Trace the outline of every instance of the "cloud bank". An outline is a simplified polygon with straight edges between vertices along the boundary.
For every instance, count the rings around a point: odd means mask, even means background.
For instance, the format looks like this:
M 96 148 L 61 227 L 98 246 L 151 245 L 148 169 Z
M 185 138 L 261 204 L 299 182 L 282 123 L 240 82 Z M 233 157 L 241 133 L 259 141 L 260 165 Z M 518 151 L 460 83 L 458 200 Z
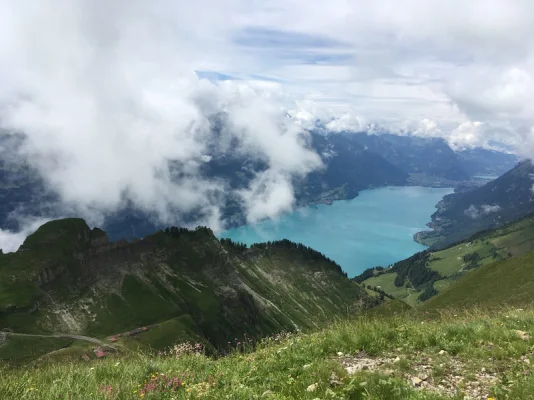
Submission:
M 530 158 L 534 149 L 534 3 L 529 0 L 392 0 L 362 1 L 272 0 L 266 3 L 247 0 L 176 2 L 169 0 L 111 0 L 104 3 L 85 0 L 5 0 L 0 5 L 0 109 L 0 129 L 27 135 L 16 156 L 38 169 L 48 187 L 58 193 L 64 207 L 96 222 L 128 204 L 153 215 L 157 220 L 172 224 L 177 215 L 194 212 L 202 223 L 221 228 L 221 203 L 230 190 L 226 181 L 202 176 L 202 165 L 224 154 L 238 154 L 244 158 L 260 160 L 267 166 L 248 186 L 232 193 L 244 204 L 249 222 L 290 209 L 293 203 L 292 179 L 321 167 L 320 158 L 308 148 L 305 130 L 319 125 L 332 132 L 348 130 L 443 137 L 455 148 L 486 146 L 497 141 Z
M 1 21 L 3 37 L 13 38 L 0 44 L 1 81 L 7 85 L 1 95 L 0 124 L 7 132 L 21 132 L 27 137 L 19 153 L 39 171 L 48 186 L 58 193 L 65 206 L 98 224 L 104 216 L 129 204 L 156 217 L 159 222 L 172 223 L 185 213 L 195 212 L 199 222 L 221 230 L 220 210 L 221 200 L 228 188 L 225 182 L 201 176 L 201 166 L 213 157 L 228 153 L 262 160 L 268 167 L 252 181 L 250 187 L 235 193 L 243 199 L 249 220 L 265 218 L 289 209 L 294 201 L 291 180 L 321 166 L 320 158 L 307 147 L 305 132 L 286 117 L 283 109 L 261 85 L 237 82 L 212 82 L 200 79 L 194 74 L 195 65 L 202 62 L 203 53 L 213 47 L 195 48 L 189 41 L 192 32 L 202 37 L 201 31 L 214 15 L 202 16 L 208 20 L 195 27 L 187 12 L 169 2 L 113 1 L 100 5 L 87 1 L 49 1 L 39 3 L 9 2 L 1 7 L 6 20 Z M 217 24 L 226 11 L 215 20 L 215 28 L 224 36 L 225 26 Z M 204 12 L 201 3 L 189 13 Z M 223 122 L 221 127 L 214 129 L 215 120 Z

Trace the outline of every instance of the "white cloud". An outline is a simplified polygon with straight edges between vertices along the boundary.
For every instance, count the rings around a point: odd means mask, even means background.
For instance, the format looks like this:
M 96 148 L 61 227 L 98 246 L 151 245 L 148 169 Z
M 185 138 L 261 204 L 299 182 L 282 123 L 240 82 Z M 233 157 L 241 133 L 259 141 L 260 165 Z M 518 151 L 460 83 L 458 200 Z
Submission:
M 21 228 L 18 232 L 14 232 L 9 230 L 4 230 L 0 229 L 0 249 L 5 253 L 12 252 L 16 251 L 26 238 L 26 237 L 34 232 L 42 225 L 48 221 L 48 219 L 36 218 L 24 218 L 20 220 L 21 224 Z
M 280 214 L 281 211 L 288 211 L 294 203 L 294 196 L 293 189 L 289 180 L 282 175 L 267 171 L 258 174 L 251 184 L 250 190 L 242 190 L 240 194 L 248 210 L 247 219 L 248 223 L 255 223 L 265 218 L 273 218 Z
M 367 125 L 362 117 L 348 113 L 344 113 L 338 118 L 336 118 L 326 124 L 326 128 L 331 131 L 336 132 L 348 131 L 359 132 L 367 130 Z
M 337 116 L 343 115 L 349 107 L 352 119 L 362 118 L 370 123 L 378 123 L 394 131 L 406 121 L 408 126 L 416 126 L 426 120 L 435 124 L 431 131 L 417 130 L 417 134 L 442 137 L 459 146 L 485 145 L 491 139 L 513 145 L 524 153 L 532 154 L 533 145 L 525 149 L 524 141 L 532 142 L 530 127 L 534 125 L 534 86 L 534 3 L 529 0 L 475 0 L 467 2 L 459 0 L 356 1 L 334 0 L 327 4 L 316 1 L 293 0 L 289 1 L 276 0 L 253 8 L 242 20 L 249 25 L 284 30 L 288 28 L 312 38 L 325 38 L 342 42 L 344 46 L 330 46 L 328 55 L 343 56 L 341 61 L 326 57 L 317 62 L 300 64 L 292 59 L 289 65 L 284 58 L 273 64 L 271 52 L 260 59 L 267 62 L 268 73 L 290 83 L 290 89 L 301 94 L 304 88 L 314 92 L 314 98 L 329 107 L 338 109 Z M 306 43 L 307 54 L 311 51 L 312 43 Z M 474 126 L 480 121 L 481 127 Z
M 0 118 L 3 128 L 24 132 L 28 138 L 21 153 L 42 173 L 46 183 L 56 190 L 66 204 L 97 223 L 104 214 L 115 211 L 130 202 L 142 210 L 156 214 L 160 221 L 173 222 L 183 213 L 193 211 L 201 214 L 201 222 L 220 230 L 219 206 L 227 188 L 223 182 L 202 178 L 198 169 L 208 158 L 224 152 L 233 152 L 265 160 L 268 165 L 269 184 L 262 192 L 254 182 L 249 194 L 243 193 L 253 218 L 263 215 L 258 204 L 252 205 L 256 196 L 264 196 L 264 190 L 288 192 L 274 204 L 266 204 L 265 216 L 270 216 L 291 207 L 294 198 L 288 188 L 291 176 L 304 174 L 320 166 L 320 158 L 307 148 L 304 133 L 288 119 L 275 91 L 277 85 L 258 82 L 227 81 L 216 84 L 196 78 L 193 70 L 208 61 L 225 63 L 222 53 L 228 47 L 227 21 L 232 3 L 219 6 L 203 1 L 182 8 L 169 1 L 142 2 L 110 1 L 105 6 L 82 0 L 71 1 L 47 0 L 28 8 L 22 2 L 9 2 L 3 5 L 0 14 L 9 15 L 3 22 L 4 37 L 12 38 L 0 44 L 0 64 L 13 66 L 2 70 L 1 80 L 10 83 L 2 93 L 3 103 Z M 222 113 L 226 122 L 219 137 L 211 126 L 211 119 Z
M 476 219 L 484 215 L 497 212 L 501 210 L 501 207 L 498 205 L 486 205 L 476 206 L 472 204 L 471 204 L 468 209 L 465 210 L 464 213 L 467 216 L 473 219 Z
M 480 146 L 484 145 L 484 138 L 480 135 L 480 131 L 482 123 L 478 121 L 473 122 L 468 121 L 461 124 L 455 129 L 451 133 L 450 137 L 448 137 L 449 141 L 454 148 L 466 148 Z

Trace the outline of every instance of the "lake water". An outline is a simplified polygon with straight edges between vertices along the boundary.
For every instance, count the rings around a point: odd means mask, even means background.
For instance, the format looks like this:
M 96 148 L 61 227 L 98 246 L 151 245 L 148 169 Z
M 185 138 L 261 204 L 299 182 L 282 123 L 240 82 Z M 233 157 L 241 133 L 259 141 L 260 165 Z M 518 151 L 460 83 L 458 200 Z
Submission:
M 359 196 L 353 200 L 337 201 L 332 205 L 320 205 L 303 208 L 286 214 L 275 220 L 267 220 L 257 224 L 243 226 L 225 231 L 220 236 L 247 244 L 284 239 L 302 243 L 323 253 L 340 264 L 350 277 L 357 275 L 367 268 L 380 265 L 385 266 L 408 257 L 426 248 L 413 241 L 413 233 L 429 228 L 425 226 L 431 219 L 431 214 L 436 210 L 435 205 L 447 194 L 452 193 L 453 189 L 443 188 L 409 187 L 385 187 L 360 192 Z

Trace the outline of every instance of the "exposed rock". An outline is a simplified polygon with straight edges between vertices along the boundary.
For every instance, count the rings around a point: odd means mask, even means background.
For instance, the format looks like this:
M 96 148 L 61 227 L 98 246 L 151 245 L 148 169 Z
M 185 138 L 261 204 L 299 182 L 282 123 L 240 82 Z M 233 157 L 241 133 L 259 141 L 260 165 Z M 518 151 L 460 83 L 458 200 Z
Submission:
M 428 379 L 428 375 L 426 374 L 419 374 L 418 377 L 420 380 L 425 381 Z M 428 366 L 423 366 L 426 367 Z
M 312 383 L 314 384 L 309 385 L 306 390 L 308 391 L 306 392 L 313 392 L 317 389 L 318 385 L 317 383 Z
M 357 355 L 357 357 L 347 358 L 341 362 L 343 366 L 349 375 L 351 375 L 359 371 L 364 370 L 377 370 L 380 366 L 394 362 L 394 360 L 389 358 L 369 358 L 371 357 Z
M 419 387 L 423 381 L 423 380 L 419 379 L 421 378 L 416 377 L 412 377 L 410 380 L 413 386 L 415 387 Z
M 334 373 L 336 372 L 332 372 L 332 373 L 329 379 L 329 382 L 331 386 L 340 386 L 343 384 L 339 379 L 339 377 Z
M 460 390 L 464 395 L 464 399 L 487 399 L 490 393 L 490 388 L 494 386 L 498 380 L 496 374 L 488 373 L 484 367 L 481 373 L 476 373 L 473 381 L 468 378 L 468 366 L 454 356 L 450 357 L 446 363 L 440 363 L 435 366 L 446 370 L 442 379 L 435 381 L 431 378 L 434 367 L 429 358 L 423 355 L 420 357 L 416 354 L 407 357 L 407 359 L 420 360 L 410 364 L 413 371 L 409 376 L 399 370 L 397 356 L 393 355 L 386 357 L 371 357 L 364 352 L 361 352 L 355 356 L 342 358 L 341 363 L 349 375 L 362 370 L 369 370 L 387 376 L 404 376 L 413 387 L 430 391 L 446 397 L 455 397 Z M 442 355 L 447 353 L 444 349 Z
M 514 331 L 521 339 L 526 341 L 530 339 L 530 335 L 526 332 L 521 330 L 514 330 Z

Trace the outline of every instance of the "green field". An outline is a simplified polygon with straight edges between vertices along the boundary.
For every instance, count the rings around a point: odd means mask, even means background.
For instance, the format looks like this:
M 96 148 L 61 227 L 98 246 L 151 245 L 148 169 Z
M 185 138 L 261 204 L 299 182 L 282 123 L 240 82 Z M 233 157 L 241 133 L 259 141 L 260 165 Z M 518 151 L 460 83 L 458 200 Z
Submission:
M 452 282 L 474 269 L 511 258 L 519 257 L 534 250 L 534 217 L 530 216 L 495 230 L 477 234 L 468 240 L 445 249 L 431 252 L 428 259 L 427 268 L 438 273 L 440 278 L 433 282 L 433 287 L 437 292 L 441 292 L 450 286 Z M 389 294 L 408 303 L 413 306 L 422 303 L 417 299 L 423 290 L 416 290 L 407 282 L 398 288 L 394 283 L 397 272 L 386 272 L 362 281 L 364 285 L 379 286 Z M 465 261 L 464 257 L 472 256 L 475 252 L 478 258 L 476 265 L 472 265 Z
M 523 256 L 487 265 L 470 272 L 444 290 L 440 294 L 424 303 L 422 307 L 428 310 L 432 309 L 482 307 L 490 307 L 495 308 L 512 305 L 520 308 L 534 303 L 534 251 Z

